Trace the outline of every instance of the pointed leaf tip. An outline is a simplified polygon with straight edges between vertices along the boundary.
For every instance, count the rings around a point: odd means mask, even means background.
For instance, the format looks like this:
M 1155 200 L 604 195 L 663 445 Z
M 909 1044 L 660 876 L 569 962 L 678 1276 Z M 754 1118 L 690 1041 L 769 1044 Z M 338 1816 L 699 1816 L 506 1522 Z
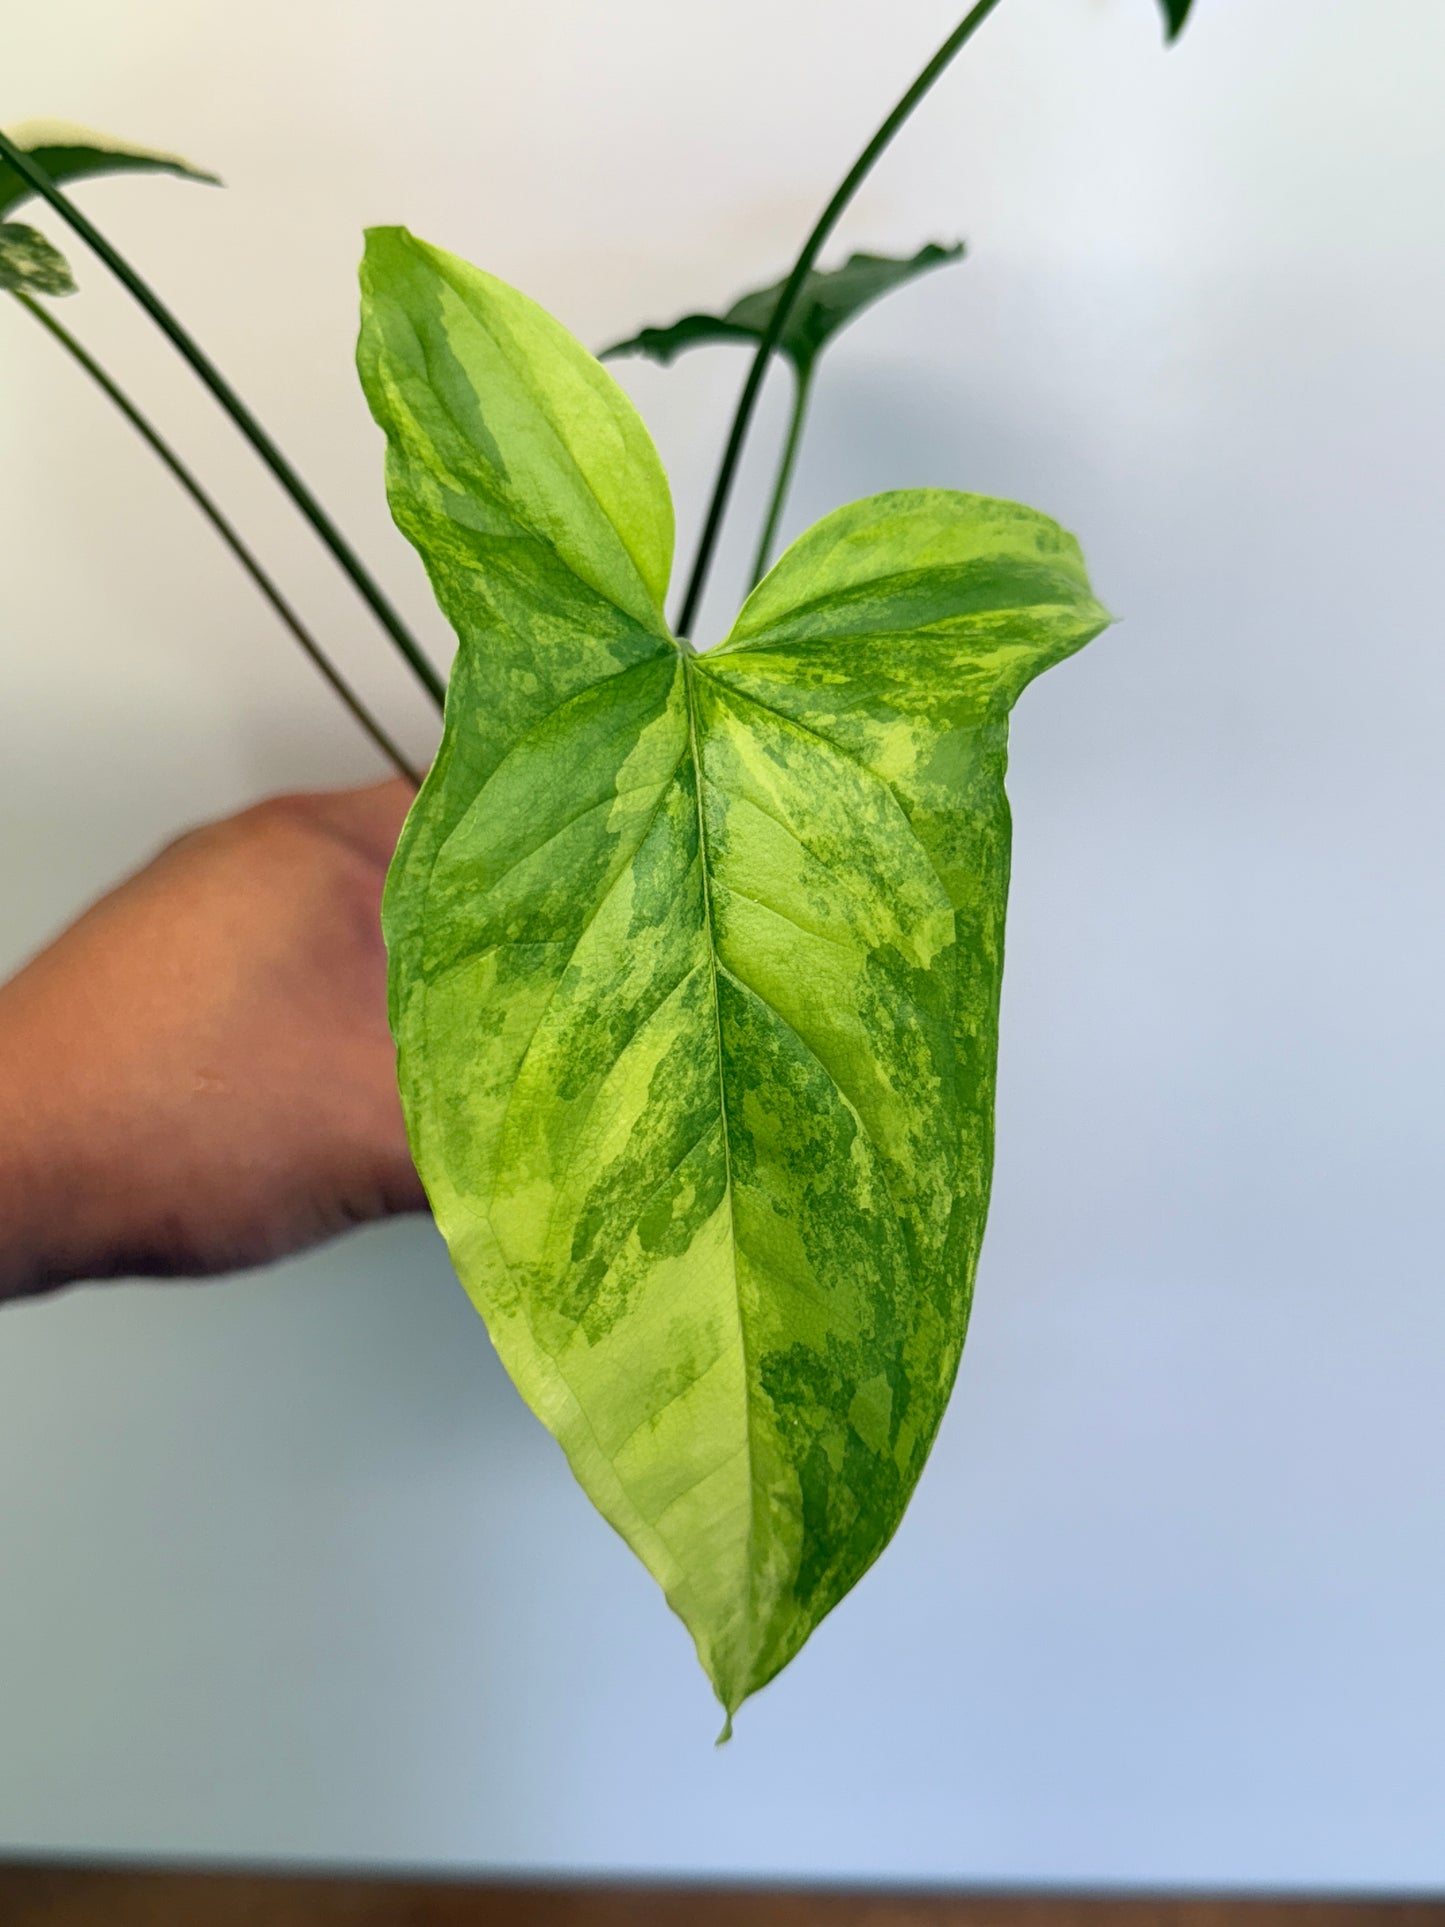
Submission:
M 1192 0 L 1159 0 L 1164 17 L 1166 30 L 1166 43 L 1171 44 L 1180 36 L 1191 12 Z
M 415 477 L 454 475 L 502 526 L 512 524 L 618 609 L 656 635 L 667 632 L 661 608 L 669 581 L 674 541 L 673 511 L 667 481 L 647 430 L 622 390 L 563 325 L 520 291 L 399 226 L 369 228 L 362 267 L 363 321 L 357 360 L 374 416 L 392 440 L 394 466 L 403 447 Z

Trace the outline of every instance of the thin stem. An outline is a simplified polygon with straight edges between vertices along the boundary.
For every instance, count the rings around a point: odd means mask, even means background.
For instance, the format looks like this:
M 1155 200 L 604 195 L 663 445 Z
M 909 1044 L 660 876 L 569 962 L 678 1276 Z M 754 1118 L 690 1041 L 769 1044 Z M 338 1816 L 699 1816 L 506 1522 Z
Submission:
M 82 212 L 34 161 L 0 130 L 0 156 L 18 171 L 31 189 L 51 205 L 112 272 L 176 348 L 239 429 L 315 531 L 439 707 L 444 700 L 444 684 L 380 588 L 315 497 L 268 434 L 197 343 L 155 293 Z
M 956 55 L 999 4 L 1001 0 L 978 0 L 900 99 L 859 156 L 813 228 L 789 276 L 765 334 L 757 348 L 739 400 L 714 487 L 698 549 L 677 624 L 679 635 L 689 635 L 708 575 L 742 451 L 771 356 L 804 283 L 824 245 L 852 198 L 893 138 Z
M 17 290 L 14 298 L 40 323 L 97 385 L 154 452 L 201 511 L 307 655 L 379 749 L 413 785 L 419 785 L 419 774 L 327 657 L 255 555 L 213 499 L 155 427 L 72 334 L 39 303 Z
M 753 565 L 750 588 L 756 587 L 767 570 L 777 528 L 787 497 L 800 445 L 812 381 L 813 365 L 809 364 L 807 368 L 795 370 L 796 374 L 792 415 L 775 482 L 771 501 Z

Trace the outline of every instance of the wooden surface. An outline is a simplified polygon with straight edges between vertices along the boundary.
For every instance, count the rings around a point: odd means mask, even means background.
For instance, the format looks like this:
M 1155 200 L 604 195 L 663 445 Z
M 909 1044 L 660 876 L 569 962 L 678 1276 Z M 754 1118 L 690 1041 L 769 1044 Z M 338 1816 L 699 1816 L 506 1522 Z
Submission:
M 988 1927 L 1445 1927 L 1445 1901 L 1306 1900 L 902 1894 L 876 1892 L 606 1885 L 547 1886 L 332 1877 L 43 1866 L 0 1862 L 0 1927 L 72 1927 L 97 1922 L 109 1927 L 482 1927 L 743 1927 Z

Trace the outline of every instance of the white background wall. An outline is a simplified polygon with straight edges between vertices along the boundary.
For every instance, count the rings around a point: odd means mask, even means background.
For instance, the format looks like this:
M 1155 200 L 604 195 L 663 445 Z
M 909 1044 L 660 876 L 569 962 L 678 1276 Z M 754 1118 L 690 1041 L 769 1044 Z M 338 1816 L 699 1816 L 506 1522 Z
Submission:
M 1026 498 L 1077 529 L 1120 627 L 1029 693 L 1015 725 L 1016 860 L 995 1207 L 958 1396 L 894 1548 L 715 1754 L 715 1713 L 684 1636 L 509 1388 L 429 1229 L 396 1225 L 277 1271 L 210 1288 L 93 1288 L 0 1315 L 0 1839 L 15 1848 L 467 1865 L 1093 1882 L 1417 1886 L 1445 1881 L 1445 1301 L 1440 1264 L 1445 665 L 1439 580 L 1445 472 L 1445 11 L 1436 0 L 1197 0 L 1198 23 L 1166 57 L 1150 0 L 1009 0 L 864 195 L 844 241 L 893 249 L 963 233 L 974 255 L 857 325 L 824 380 L 791 523 L 880 487 L 935 482 Z M 226 193 L 165 182 L 99 182 L 84 192 L 288 444 L 439 653 L 447 647 L 415 563 L 386 523 L 376 442 L 349 369 L 360 227 L 398 218 L 525 286 L 593 342 L 775 274 L 864 133 L 954 17 L 957 0 L 528 0 L 51 1 L 6 15 L 0 117 L 59 114 L 184 151 L 225 173 Z M 180 826 L 282 786 L 366 779 L 373 758 L 185 504 L 24 316 L 0 310 L 0 961 L 13 962 Z M 246 456 L 88 261 L 67 312 L 195 454 L 418 755 L 430 745 L 427 709 Z M 671 466 L 688 537 L 741 363 L 720 350 L 668 372 L 623 368 Z M 706 626 L 721 629 L 749 529 L 740 531 Z

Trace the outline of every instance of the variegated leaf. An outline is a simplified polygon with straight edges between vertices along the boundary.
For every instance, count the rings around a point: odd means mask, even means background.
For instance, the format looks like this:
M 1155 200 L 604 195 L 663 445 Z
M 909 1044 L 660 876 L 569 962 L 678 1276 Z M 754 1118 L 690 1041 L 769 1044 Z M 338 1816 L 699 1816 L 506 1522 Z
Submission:
M 513 289 L 396 229 L 369 236 L 359 366 L 386 441 L 390 500 L 460 638 L 442 747 L 396 853 L 385 909 L 401 1087 L 418 1166 L 459 1271 L 521 1392 L 556 1435 L 596 1504 L 658 1577 L 730 1714 L 786 1662 L 878 1554 L 898 1524 L 944 1411 L 963 1341 L 989 1190 L 1009 822 L 1003 786 L 1009 710 L 1026 683 L 1104 626 L 1073 539 L 1030 509 L 936 489 L 889 494 L 837 511 L 794 544 L 745 605 L 728 640 L 701 656 L 670 636 L 662 612 L 673 539 L 668 485 L 645 430 L 607 373 L 553 320 Z
M 57 297 L 75 293 L 75 284 L 65 257 L 38 230 L 25 224 L 0 222 L 0 290 Z

